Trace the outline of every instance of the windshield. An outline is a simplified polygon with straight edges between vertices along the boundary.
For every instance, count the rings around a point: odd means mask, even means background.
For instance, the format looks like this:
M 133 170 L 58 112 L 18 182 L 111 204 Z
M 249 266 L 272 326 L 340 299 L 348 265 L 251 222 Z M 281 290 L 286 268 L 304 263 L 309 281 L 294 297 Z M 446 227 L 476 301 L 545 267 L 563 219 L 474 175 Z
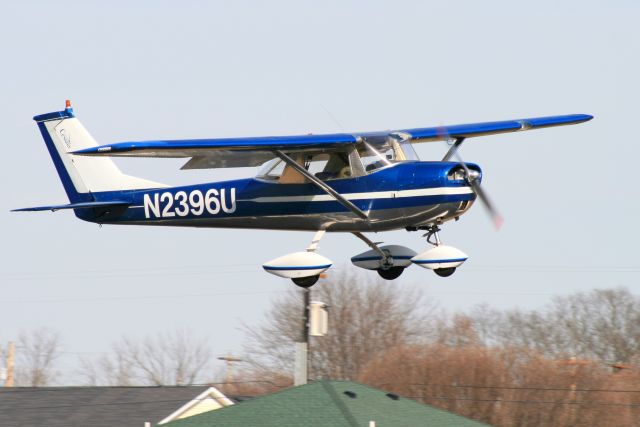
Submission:
M 363 142 L 357 146 L 358 152 L 366 172 L 371 172 L 394 163 L 410 160 L 418 160 L 418 157 L 410 143 L 406 142 L 400 142 L 394 139 L 390 138 L 383 143 L 374 145 L 367 142 Z

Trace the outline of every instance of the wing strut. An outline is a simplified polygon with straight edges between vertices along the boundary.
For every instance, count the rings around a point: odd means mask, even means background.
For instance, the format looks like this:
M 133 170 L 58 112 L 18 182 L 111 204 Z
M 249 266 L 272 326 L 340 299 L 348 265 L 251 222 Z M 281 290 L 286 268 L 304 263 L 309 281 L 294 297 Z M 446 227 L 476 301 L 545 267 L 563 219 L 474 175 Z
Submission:
M 279 150 L 274 150 L 274 153 L 286 163 L 318 187 L 327 193 L 352 212 L 363 219 L 368 220 L 368 215 L 351 202 L 342 196 L 332 188 L 309 172 L 302 166 L 293 159 L 283 152 Z
M 463 137 L 457 137 L 459 138 L 455 138 L 455 140 L 453 144 L 443 158 L 442 161 L 449 161 L 456 153 L 460 145 L 464 142 L 465 138 Z

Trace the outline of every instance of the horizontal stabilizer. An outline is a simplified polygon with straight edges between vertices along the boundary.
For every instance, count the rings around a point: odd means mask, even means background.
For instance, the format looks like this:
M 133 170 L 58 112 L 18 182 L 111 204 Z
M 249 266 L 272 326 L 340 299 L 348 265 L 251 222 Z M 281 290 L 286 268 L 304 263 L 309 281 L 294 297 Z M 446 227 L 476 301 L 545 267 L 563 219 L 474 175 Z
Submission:
M 40 211 L 54 211 L 66 209 L 83 209 L 98 208 L 119 207 L 126 206 L 131 204 L 131 202 L 125 201 L 97 201 L 93 202 L 83 202 L 60 205 L 33 207 L 12 210 L 12 212 Z

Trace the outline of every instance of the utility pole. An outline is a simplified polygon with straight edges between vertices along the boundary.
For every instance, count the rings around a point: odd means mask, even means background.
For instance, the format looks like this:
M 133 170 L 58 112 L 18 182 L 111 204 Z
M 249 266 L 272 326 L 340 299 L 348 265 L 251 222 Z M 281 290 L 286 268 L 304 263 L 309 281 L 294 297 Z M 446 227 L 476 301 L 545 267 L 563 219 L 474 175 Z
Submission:
M 307 384 L 308 374 L 308 364 L 309 322 L 310 288 L 302 288 L 303 304 L 303 318 L 301 332 L 298 342 L 296 343 L 295 360 L 294 385 L 297 386 Z
M 11 341 L 8 344 L 7 357 L 6 361 L 7 367 L 7 374 L 5 382 L 5 387 L 14 387 L 14 372 L 15 350 L 15 343 Z
M 229 355 L 227 356 L 222 356 L 218 357 L 218 360 L 221 360 L 226 362 L 226 377 L 225 382 L 229 385 L 233 380 L 233 375 L 232 370 L 234 361 L 235 362 L 243 362 L 244 360 L 240 358 L 232 356 L 233 355 Z

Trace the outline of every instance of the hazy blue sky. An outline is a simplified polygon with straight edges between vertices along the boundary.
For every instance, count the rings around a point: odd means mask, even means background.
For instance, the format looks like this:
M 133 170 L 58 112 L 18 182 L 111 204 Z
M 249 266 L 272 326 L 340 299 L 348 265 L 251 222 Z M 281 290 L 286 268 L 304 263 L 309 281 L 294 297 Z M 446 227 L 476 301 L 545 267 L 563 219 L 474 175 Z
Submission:
M 461 150 L 465 160 L 477 162 L 485 169 L 484 184 L 507 220 L 498 234 L 478 205 L 458 223 L 448 223 L 440 237 L 470 254 L 470 261 L 451 278 L 445 279 L 413 266 L 397 282 L 396 289 L 423 287 L 444 309 L 465 309 L 483 301 L 498 308 L 536 308 L 554 295 L 623 285 L 639 293 L 637 159 L 640 155 L 637 132 L 640 67 L 640 4 L 636 1 L 533 1 L 369 2 L 263 1 L 144 1 L 40 1 L 2 2 L 0 112 L 4 131 L 0 228 L 2 239 L 0 262 L 0 344 L 16 337 L 19 331 L 47 326 L 61 332 L 70 366 L 78 353 L 99 354 L 124 333 L 134 337 L 184 327 L 209 338 L 216 352 L 240 351 L 243 338 L 236 325 L 259 323 L 270 301 L 293 284 L 262 272 L 261 262 L 306 247 L 313 233 L 99 226 L 79 221 L 69 212 L 30 214 L 8 213 L 11 208 L 66 202 L 66 196 L 31 116 L 62 109 L 66 98 L 72 99 L 77 116 L 100 143 L 141 139 L 241 136 L 412 127 L 568 113 L 593 113 L 595 120 L 582 125 L 469 140 Z M 130 160 L 117 162 L 129 173 L 172 184 L 250 176 L 254 170 L 179 171 L 182 160 Z M 335 261 L 336 270 L 349 268 L 349 258 L 367 248 L 352 235 L 326 235 L 319 252 Z M 375 239 L 423 250 L 427 247 L 419 234 L 399 231 L 377 235 Z M 438 142 L 417 147 L 423 159 L 439 159 L 446 149 Z

